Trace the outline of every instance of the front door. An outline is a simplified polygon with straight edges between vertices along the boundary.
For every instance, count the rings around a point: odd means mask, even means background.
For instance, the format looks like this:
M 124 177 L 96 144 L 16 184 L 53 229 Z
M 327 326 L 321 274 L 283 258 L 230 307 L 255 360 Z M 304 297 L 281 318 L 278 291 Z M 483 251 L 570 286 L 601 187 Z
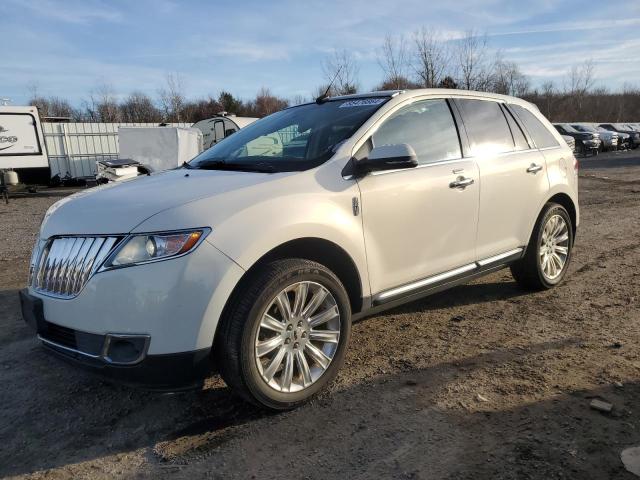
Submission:
M 371 289 L 374 296 L 397 296 L 410 293 L 429 283 L 429 278 L 444 273 L 443 277 L 473 269 L 480 185 L 477 167 L 474 160 L 463 159 L 457 130 L 447 101 L 443 99 L 419 100 L 398 110 L 385 120 L 368 141 L 368 147 L 405 143 L 411 145 L 417 154 L 419 164 L 417 168 L 373 173 L 358 180 L 361 196 L 362 215 Z

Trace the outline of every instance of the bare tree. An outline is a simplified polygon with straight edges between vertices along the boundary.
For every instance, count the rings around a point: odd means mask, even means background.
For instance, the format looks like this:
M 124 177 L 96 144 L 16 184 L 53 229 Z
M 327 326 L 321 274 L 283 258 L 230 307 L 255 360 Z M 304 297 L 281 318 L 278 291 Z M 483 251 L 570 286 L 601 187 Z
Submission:
M 306 100 L 304 96 L 300 94 L 297 94 L 293 96 L 290 103 L 292 104 L 290 105 L 300 105 L 306 103 Z
M 181 115 L 185 102 L 184 87 L 182 79 L 178 73 L 170 73 L 165 77 L 166 86 L 159 89 L 158 93 L 161 107 L 165 116 L 166 121 L 173 122 L 182 122 Z
M 403 36 L 396 38 L 386 34 L 383 44 L 378 53 L 378 62 L 384 73 L 384 77 L 382 85 L 388 88 L 398 89 L 409 88 L 413 86 L 412 82 L 408 79 L 407 72 L 409 61 L 409 51 Z
M 521 97 L 528 93 L 530 86 L 530 80 L 520 70 L 519 66 L 514 62 L 504 60 L 501 53 L 497 52 L 492 74 L 493 84 L 492 90 L 497 93 Z
M 422 86 L 429 88 L 437 87 L 444 78 L 450 58 L 450 51 L 446 45 L 438 36 L 437 32 L 431 29 L 426 29 L 424 27 L 414 33 L 413 38 L 415 46 L 415 60 L 414 69 L 419 79 Z
M 323 74 L 327 84 L 321 94 L 326 90 L 327 86 L 333 82 L 329 95 L 343 95 L 356 93 L 358 89 L 358 81 L 359 67 L 353 55 L 345 49 L 339 50 L 335 49 L 332 53 L 323 60 L 322 65 Z
M 547 118 L 552 118 L 551 109 L 554 97 L 556 93 L 556 89 L 554 83 L 551 81 L 546 81 L 541 86 L 542 98 L 539 106 Z
M 487 61 L 488 40 L 486 34 L 480 37 L 475 31 L 471 30 L 466 32 L 465 36 L 458 42 L 455 48 L 454 58 L 459 72 L 460 79 L 459 83 L 461 88 L 469 90 L 487 90 L 490 85 L 490 73 L 486 65 Z
M 594 83 L 595 66 L 593 60 L 589 59 L 580 65 L 574 65 L 569 72 L 569 87 L 568 89 L 570 94 L 575 95 L 583 96 L 593 87 Z
M 48 117 L 61 117 L 76 120 L 80 117 L 80 113 L 70 104 L 68 100 L 58 97 L 53 96 L 49 97 L 45 97 L 37 95 L 37 96 L 31 98 L 29 102 L 30 105 L 37 107 L 40 116 L 45 119 Z
M 91 121 L 100 122 L 119 122 L 119 107 L 112 86 L 104 81 L 102 81 L 95 90 L 90 93 L 89 100 L 83 101 L 86 118 Z
M 256 96 L 255 100 L 252 103 L 253 111 L 253 115 L 261 117 L 274 113 L 287 107 L 288 105 L 288 101 L 284 99 L 274 96 L 268 88 L 262 87 Z
M 140 92 L 133 92 L 119 105 L 121 121 L 134 123 L 139 122 L 149 123 L 156 122 L 160 122 L 162 118 L 161 112 L 156 107 L 150 97 L 144 93 Z

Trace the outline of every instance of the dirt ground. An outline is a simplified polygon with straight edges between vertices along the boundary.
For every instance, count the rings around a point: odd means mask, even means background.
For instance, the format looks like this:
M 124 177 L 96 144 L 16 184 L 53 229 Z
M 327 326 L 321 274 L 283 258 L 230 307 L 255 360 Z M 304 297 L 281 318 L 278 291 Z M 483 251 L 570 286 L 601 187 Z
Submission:
M 519 289 L 505 269 L 473 283 L 356 323 L 347 361 L 333 387 L 318 399 L 296 411 L 269 415 L 234 398 L 219 378 L 208 379 L 205 390 L 165 396 L 107 384 L 46 355 L 20 318 L 17 292 L 25 283 L 29 253 L 40 218 L 55 198 L 19 198 L 0 206 L 0 477 L 18 478 L 251 478 L 566 479 L 633 479 L 619 460 L 622 449 L 640 444 L 640 270 L 640 155 L 636 151 L 582 160 L 580 186 L 582 219 L 570 272 L 564 284 L 552 291 L 530 294 Z M 589 408 L 594 397 L 615 405 L 609 415 Z

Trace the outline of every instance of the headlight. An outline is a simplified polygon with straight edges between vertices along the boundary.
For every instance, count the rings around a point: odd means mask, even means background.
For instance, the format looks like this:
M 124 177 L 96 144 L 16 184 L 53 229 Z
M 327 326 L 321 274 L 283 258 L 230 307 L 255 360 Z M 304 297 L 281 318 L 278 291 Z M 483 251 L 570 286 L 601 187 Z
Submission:
M 194 230 L 145 234 L 128 237 L 124 242 L 111 256 L 104 264 L 104 268 L 114 268 L 156 261 L 184 255 L 194 249 L 209 232 L 208 228 Z

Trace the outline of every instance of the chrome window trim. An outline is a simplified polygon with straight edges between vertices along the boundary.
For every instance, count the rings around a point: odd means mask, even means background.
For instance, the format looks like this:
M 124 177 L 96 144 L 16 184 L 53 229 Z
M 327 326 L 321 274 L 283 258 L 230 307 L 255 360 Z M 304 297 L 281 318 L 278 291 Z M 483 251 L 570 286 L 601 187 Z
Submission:
M 354 141 L 349 158 L 352 159 L 357 152 L 368 139 L 376 133 L 381 124 L 385 122 L 388 118 L 404 107 L 420 101 L 432 100 L 469 99 L 489 101 L 504 105 L 509 105 L 509 103 L 503 99 L 479 96 L 456 94 L 448 95 L 440 94 L 428 94 L 411 97 L 393 106 L 386 112 L 358 138 Z M 462 157 L 455 159 L 450 159 L 423 164 L 411 169 L 402 169 L 386 171 L 372 172 L 370 174 L 382 175 L 388 173 L 394 173 L 401 170 L 411 170 L 427 166 L 445 164 L 449 162 L 462 160 L 482 158 L 485 156 L 470 155 L 466 155 L 462 152 Z M 531 145 L 528 149 L 501 152 L 491 155 L 492 157 L 548 150 L 548 149 L 563 148 L 561 144 L 541 149 Z M 342 177 L 345 180 L 355 180 L 355 175 L 347 175 Z M 457 128 L 459 129 L 458 123 L 454 114 L 452 118 Z
M 415 166 L 417 167 L 410 168 L 387 170 L 385 170 L 370 172 L 369 175 L 374 176 L 410 171 L 418 170 L 424 168 L 433 167 L 442 165 L 453 164 L 462 162 L 470 160 L 467 158 L 455 158 L 457 159 L 452 159 L 422 164 Z
M 557 145 L 555 146 L 554 146 L 539 148 L 538 151 L 545 151 L 558 149 L 562 149 L 564 147 L 561 145 Z

